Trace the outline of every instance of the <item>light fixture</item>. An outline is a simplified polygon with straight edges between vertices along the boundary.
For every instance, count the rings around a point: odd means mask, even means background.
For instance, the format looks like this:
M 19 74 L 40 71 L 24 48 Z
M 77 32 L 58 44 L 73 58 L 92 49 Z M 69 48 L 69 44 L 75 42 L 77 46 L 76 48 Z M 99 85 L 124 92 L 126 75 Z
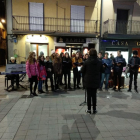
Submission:
M 5 23 L 5 19 L 1 19 L 1 22 L 4 23 Z

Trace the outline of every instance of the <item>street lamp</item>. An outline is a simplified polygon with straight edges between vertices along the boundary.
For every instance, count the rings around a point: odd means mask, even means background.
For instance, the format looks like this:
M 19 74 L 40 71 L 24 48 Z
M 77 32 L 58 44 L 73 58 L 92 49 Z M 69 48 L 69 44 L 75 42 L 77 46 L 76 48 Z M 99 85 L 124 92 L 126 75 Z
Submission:
M 1 19 L 1 22 L 4 23 L 5 23 L 5 19 Z

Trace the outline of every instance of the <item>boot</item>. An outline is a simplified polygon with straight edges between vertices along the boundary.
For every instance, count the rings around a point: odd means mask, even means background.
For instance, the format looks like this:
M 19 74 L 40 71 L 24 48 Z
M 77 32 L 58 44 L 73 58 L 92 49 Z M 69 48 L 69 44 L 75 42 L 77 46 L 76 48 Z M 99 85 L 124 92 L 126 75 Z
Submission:
M 54 86 L 55 85 L 51 86 L 51 90 L 54 91 L 56 90 L 54 90 Z
M 135 86 L 135 90 L 138 94 L 137 86 Z
M 34 96 L 38 96 L 35 91 L 33 94 Z
M 42 89 L 41 92 L 41 93 L 45 93 Z
M 131 92 L 131 86 L 129 84 L 129 88 L 128 92 Z
M 42 91 L 40 90 L 38 90 L 38 94 L 42 94 Z
M 67 89 L 67 85 L 66 85 L 64 89 Z
M 70 89 L 72 89 L 70 85 L 69 84 L 68 89 L 72 90 Z

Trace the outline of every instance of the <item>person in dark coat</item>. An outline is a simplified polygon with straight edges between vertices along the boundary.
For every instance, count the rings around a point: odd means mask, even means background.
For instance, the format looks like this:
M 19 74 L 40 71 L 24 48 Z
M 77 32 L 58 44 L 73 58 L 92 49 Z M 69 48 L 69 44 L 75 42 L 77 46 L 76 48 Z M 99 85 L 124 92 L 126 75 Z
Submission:
M 72 89 L 70 85 L 70 75 L 72 67 L 72 61 L 70 57 L 69 58 L 69 53 L 67 52 L 66 51 L 65 56 L 62 63 L 63 63 L 64 67 L 64 71 L 65 85 L 65 89 L 68 89 L 66 88 L 71 89 Z M 68 78 L 68 86 L 67 83 L 67 76 Z
M 138 52 L 137 51 L 133 51 L 133 55 L 129 60 L 129 64 L 128 64 L 130 71 L 130 75 L 129 88 L 128 92 L 131 92 L 133 77 L 134 74 L 134 88 L 137 93 L 138 93 L 137 86 L 137 81 L 138 71 L 140 64 L 140 59 L 138 56 L 137 58 Z
M 51 90 L 54 91 L 53 78 L 52 74 L 53 76 L 53 68 L 52 63 L 49 59 L 49 56 L 46 56 L 45 66 L 47 74 L 46 80 L 45 81 L 46 91 L 48 91 L 48 83 L 47 85 L 48 79 L 50 79 L 51 85 Z
M 117 79 L 118 77 L 119 81 L 118 91 L 120 91 L 121 83 L 121 78 L 123 67 L 127 66 L 126 65 L 126 62 L 122 55 L 121 56 L 121 52 L 119 49 L 117 52 L 117 57 L 113 59 L 113 63 L 114 77 L 114 82 L 115 88 L 114 86 L 113 90 L 116 90 L 117 83 Z
M 64 64 L 62 64 L 62 72 L 60 80 L 60 85 L 64 85 L 63 80 L 64 71 L 65 67 L 64 69 Z M 63 63 L 64 56 L 64 53 L 62 52 L 61 51 L 60 57 Z
M 98 60 L 97 55 L 97 51 L 95 49 L 91 49 L 89 52 L 90 57 L 89 57 L 87 61 L 86 60 L 81 70 L 82 73 L 84 78 L 84 85 L 87 90 L 87 97 L 88 103 L 87 101 L 88 110 L 86 110 L 86 112 L 91 114 L 91 99 L 92 97 L 93 107 L 93 113 L 94 113 L 98 112 L 96 110 L 96 97 L 97 89 L 99 88 L 100 84 L 100 74 L 102 70 L 102 62 Z

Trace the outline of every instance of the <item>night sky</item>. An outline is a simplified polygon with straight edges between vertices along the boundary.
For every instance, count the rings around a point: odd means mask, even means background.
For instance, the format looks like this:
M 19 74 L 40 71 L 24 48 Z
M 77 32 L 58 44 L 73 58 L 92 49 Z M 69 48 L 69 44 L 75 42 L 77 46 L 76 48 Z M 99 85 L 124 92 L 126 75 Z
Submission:
M 5 0 L 0 0 L 0 18 L 5 18 Z

